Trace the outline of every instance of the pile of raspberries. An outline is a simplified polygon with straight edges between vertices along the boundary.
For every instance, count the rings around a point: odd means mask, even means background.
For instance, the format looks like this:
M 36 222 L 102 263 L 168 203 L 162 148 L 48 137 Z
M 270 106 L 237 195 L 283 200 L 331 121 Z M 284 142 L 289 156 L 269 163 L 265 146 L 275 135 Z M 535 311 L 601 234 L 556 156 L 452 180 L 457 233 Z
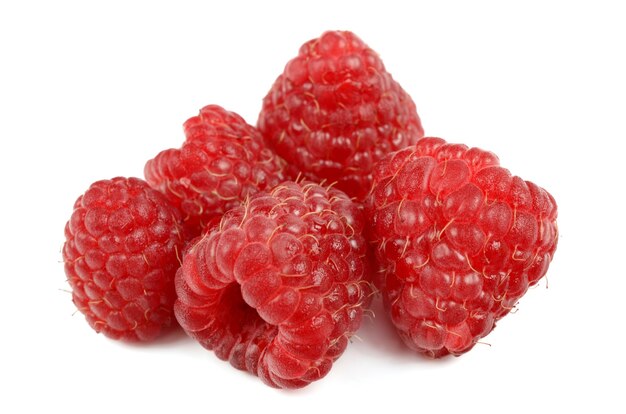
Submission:
M 210 104 L 184 123 L 185 138 L 179 148 L 165 149 L 145 164 L 144 179 L 118 177 L 93 183 L 76 201 L 65 231 L 65 242 L 62 253 L 73 301 L 93 329 L 115 340 L 150 341 L 178 324 L 191 337 L 236 368 L 250 372 L 272 387 L 299 388 L 324 377 L 348 346 L 375 296 L 381 295 L 389 321 L 408 348 L 432 358 L 463 354 L 493 330 L 497 321 L 511 311 L 522 296 L 545 275 L 557 247 L 556 200 L 544 189 L 509 173 L 492 152 L 425 136 L 414 102 L 386 70 L 379 56 L 351 31 L 329 31 L 303 44 L 265 96 L 256 127 L 246 123 L 238 114 Z

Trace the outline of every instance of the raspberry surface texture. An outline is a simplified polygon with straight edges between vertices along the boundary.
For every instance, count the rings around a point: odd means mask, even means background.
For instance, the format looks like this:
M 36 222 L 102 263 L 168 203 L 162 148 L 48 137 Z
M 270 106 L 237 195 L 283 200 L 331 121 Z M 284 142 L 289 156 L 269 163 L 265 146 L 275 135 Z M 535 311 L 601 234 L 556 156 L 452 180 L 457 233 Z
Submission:
M 298 183 L 285 181 L 270 191 L 254 194 L 245 204 L 226 213 L 219 226 L 206 234 L 185 256 L 176 278 L 177 300 L 175 306 L 176 317 L 187 333 L 220 358 L 229 361 L 235 367 L 257 375 L 268 385 L 281 388 L 300 388 L 325 376 L 334 362 L 344 351 L 351 336 L 360 326 L 365 308 L 369 304 L 371 289 L 366 277 L 369 273 L 367 254 L 368 247 L 363 232 L 365 226 L 362 207 L 353 202 L 341 191 L 311 183 Z
M 389 155 L 378 163 L 375 169 L 373 189 L 367 201 L 368 212 L 371 216 L 370 237 L 375 247 L 384 304 L 402 340 L 411 348 L 432 357 L 440 357 L 448 354 L 459 355 L 469 350 L 495 327 L 495 323 L 512 309 L 529 288 L 545 275 L 557 247 L 557 206 L 553 197 L 545 190 L 516 176 L 500 166 L 498 158 L 492 153 L 458 144 L 449 144 L 439 138 L 424 138 L 414 145 Z
M 270 146 L 289 163 L 288 175 L 293 179 L 300 173 L 314 181 L 336 182 L 339 189 L 360 200 L 366 196 L 371 186 L 371 174 L 374 163 L 390 152 L 403 148 L 414 143 L 424 135 L 414 102 L 386 70 L 379 56 L 353 33 L 345 31 L 329 31 L 301 46 L 298 56 L 288 62 L 283 72 L 277 79 L 264 99 L 262 110 L 258 119 L 258 126 Z
M 197 236 L 212 222 L 218 220 L 224 212 L 240 204 L 248 196 L 258 191 L 273 187 L 283 180 L 282 170 L 285 163 L 267 148 L 259 131 L 245 122 L 240 116 L 217 105 L 209 105 L 200 110 L 199 115 L 191 118 L 184 123 L 185 140 L 180 149 L 166 149 L 146 163 L 144 170 L 145 177 L 149 184 L 166 195 L 170 202 L 182 211 L 184 223 L 189 237 Z
M 117 178 L 94 182 L 86 192 L 77 199 L 70 219 L 65 227 L 65 242 L 62 252 L 67 277 L 72 290 L 73 301 L 93 329 L 111 338 L 135 341 L 148 341 L 155 338 L 174 321 L 173 308 L 175 299 L 174 276 L 180 265 L 178 251 L 183 245 L 179 223 L 180 213 L 167 201 L 163 195 L 138 178 Z

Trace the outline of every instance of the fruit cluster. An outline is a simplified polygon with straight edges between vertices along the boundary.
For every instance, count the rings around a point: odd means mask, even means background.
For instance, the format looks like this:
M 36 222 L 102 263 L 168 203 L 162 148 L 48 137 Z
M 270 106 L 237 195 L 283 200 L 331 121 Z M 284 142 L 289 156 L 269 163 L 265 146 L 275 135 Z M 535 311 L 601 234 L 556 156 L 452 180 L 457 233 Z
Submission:
M 185 138 L 180 148 L 164 150 L 145 164 L 145 179 L 118 177 L 93 183 L 77 200 L 65 230 L 64 263 L 74 302 L 94 330 L 116 340 L 151 341 L 166 329 L 180 325 L 189 336 L 237 368 L 258 376 L 269 386 L 297 389 L 325 376 L 358 329 L 376 291 L 380 292 L 391 323 L 409 348 L 434 358 L 467 352 L 505 316 L 532 285 L 545 275 L 557 246 L 557 206 L 552 196 L 539 186 L 510 174 L 493 153 L 425 136 L 413 100 L 389 74 L 378 55 L 351 32 L 330 31 L 304 44 L 278 77 L 264 100 L 256 127 L 247 124 L 240 116 L 213 104 L 205 107 L 184 123 Z

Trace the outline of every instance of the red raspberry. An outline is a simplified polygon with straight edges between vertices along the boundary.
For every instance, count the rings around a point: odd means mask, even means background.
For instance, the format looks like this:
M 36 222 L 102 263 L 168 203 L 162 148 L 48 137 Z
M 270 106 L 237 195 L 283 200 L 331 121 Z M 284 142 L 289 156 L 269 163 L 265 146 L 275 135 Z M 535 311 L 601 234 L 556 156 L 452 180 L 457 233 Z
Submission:
M 158 191 L 154 190 L 144 181 L 137 178 L 116 177 L 111 180 L 96 181 L 75 203 L 73 213 L 65 228 L 65 242 L 62 253 L 74 303 L 94 330 L 114 339 L 148 341 L 157 337 L 162 330 L 170 325 L 173 319 L 173 304 L 175 299 L 174 276 L 179 265 L 178 250 L 183 244 L 178 223 L 181 215 Z
M 354 34 L 346 31 L 329 31 L 301 46 L 298 56 L 288 62 L 283 73 L 277 79 L 265 98 L 258 122 L 258 126 L 268 143 L 291 167 L 289 173 L 293 179 L 301 172 L 312 181 L 337 182 L 337 187 L 361 201 L 371 188 L 371 174 L 374 163 L 388 153 L 410 145 L 423 136 L 423 130 L 412 99 L 386 70 L 379 56 Z
M 459 144 L 448 144 L 439 138 L 423 138 L 416 145 L 389 155 L 375 167 L 373 190 L 368 201 L 368 210 L 371 215 L 371 230 L 383 278 L 383 297 L 392 321 L 403 340 L 410 348 L 434 357 L 450 354 L 458 355 L 468 351 L 494 328 L 496 322 L 510 311 L 527 290 L 545 274 L 557 246 L 557 206 L 552 196 L 543 189 L 510 173 L 499 165 L 498 159 L 494 154 Z
M 249 125 L 238 115 L 214 104 L 202 108 L 199 115 L 191 118 L 184 123 L 186 140 L 180 149 L 170 149 L 163 151 L 145 165 L 144 174 L 149 184 L 166 195 L 171 202 L 183 212 L 185 226 L 189 233 L 189 237 L 197 236 L 213 220 L 218 219 L 227 210 L 240 204 L 247 196 L 264 189 L 272 187 L 283 180 L 282 170 L 284 163 L 266 148 L 261 135 L 255 128 Z
M 210 232 L 188 252 L 176 277 L 177 297 L 175 312 L 178 320 L 187 333 L 223 360 L 229 360 L 233 366 L 257 375 L 268 385 L 283 388 L 299 388 L 325 376 L 333 363 L 343 352 L 351 335 L 358 329 L 371 292 L 369 284 L 364 278 L 369 272 L 366 256 L 367 244 L 362 233 L 365 224 L 362 209 L 339 190 L 327 189 L 312 183 L 284 182 L 271 191 L 254 194 L 245 204 L 226 213 L 219 227 Z

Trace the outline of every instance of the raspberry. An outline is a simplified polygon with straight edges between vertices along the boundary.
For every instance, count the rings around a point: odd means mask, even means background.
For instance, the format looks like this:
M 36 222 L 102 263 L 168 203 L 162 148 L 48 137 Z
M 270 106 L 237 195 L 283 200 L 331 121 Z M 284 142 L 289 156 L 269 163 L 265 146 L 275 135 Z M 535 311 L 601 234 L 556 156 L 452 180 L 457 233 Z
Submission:
M 249 125 L 238 115 L 215 105 L 210 105 L 201 109 L 199 115 L 191 118 L 184 123 L 186 139 L 180 149 L 170 149 L 163 151 L 145 165 L 144 174 L 149 184 L 160 191 L 177 207 L 183 212 L 185 226 L 190 238 L 198 235 L 213 221 L 218 220 L 225 211 L 240 204 L 246 197 L 257 191 L 272 187 L 282 181 L 283 162 L 266 148 L 261 135 L 255 128 Z
M 179 264 L 178 251 L 183 244 L 178 223 L 181 215 L 158 191 L 154 190 L 144 181 L 137 178 L 116 177 L 110 180 L 96 181 L 75 203 L 72 215 L 65 227 L 65 242 L 62 253 L 74 303 L 93 329 L 111 338 L 135 341 L 149 341 L 158 336 L 161 331 L 171 325 L 173 319 L 173 306 L 175 298 L 174 277 Z
M 175 305 L 176 317 L 188 334 L 223 360 L 229 360 L 234 367 L 258 375 L 267 385 L 283 388 L 299 388 L 325 376 L 333 363 L 345 350 L 349 338 L 360 326 L 365 306 L 369 304 L 370 286 L 365 277 L 370 273 L 366 255 L 368 247 L 363 232 L 365 224 L 362 209 L 338 189 L 327 189 L 312 183 L 283 182 L 270 192 L 256 193 L 243 205 L 227 212 L 219 227 L 208 233 L 185 256 L 176 278 L 178 298 Z
M 360 200 L 366 196 L 371 186 L 372 170 L 374 163 L 390 152 L 403 148 L 414 143 L 423 136 L 423 130 L 413 101 L 387 71 L 378 55 L 353 33 L 345 31 L 329 31 L 301 46 L 298 56 L 288 62 L 283 73 L 278 77 L 265 98 L 258 120 L 258 126 L 267 142 L 291 167 L 287 172 L 293 179 L 301 172 L 309 179 L 316 181 L 337 182 L 337 187 Z
M 436 358 L 448 354 L 459 355 L 469 350 L 495 327 L 495 323 L 512 309 L 530 286 L 535 285 L 547 271 L 557 246 L 557 207 L 554 199 L 548 192 L 534 184 L 512 175 L 499 165 L 499 160 L 494 154 L 459 144 L 449 144 L 439 138 L 424 138 L 415 145 L 392 154 L 381 161 L 375 168 L 373 190 L 367 202 L 371 221 L 371 234 L 381 268 L 383 299 L 392 321 L 403 340 L 410 348 Z

